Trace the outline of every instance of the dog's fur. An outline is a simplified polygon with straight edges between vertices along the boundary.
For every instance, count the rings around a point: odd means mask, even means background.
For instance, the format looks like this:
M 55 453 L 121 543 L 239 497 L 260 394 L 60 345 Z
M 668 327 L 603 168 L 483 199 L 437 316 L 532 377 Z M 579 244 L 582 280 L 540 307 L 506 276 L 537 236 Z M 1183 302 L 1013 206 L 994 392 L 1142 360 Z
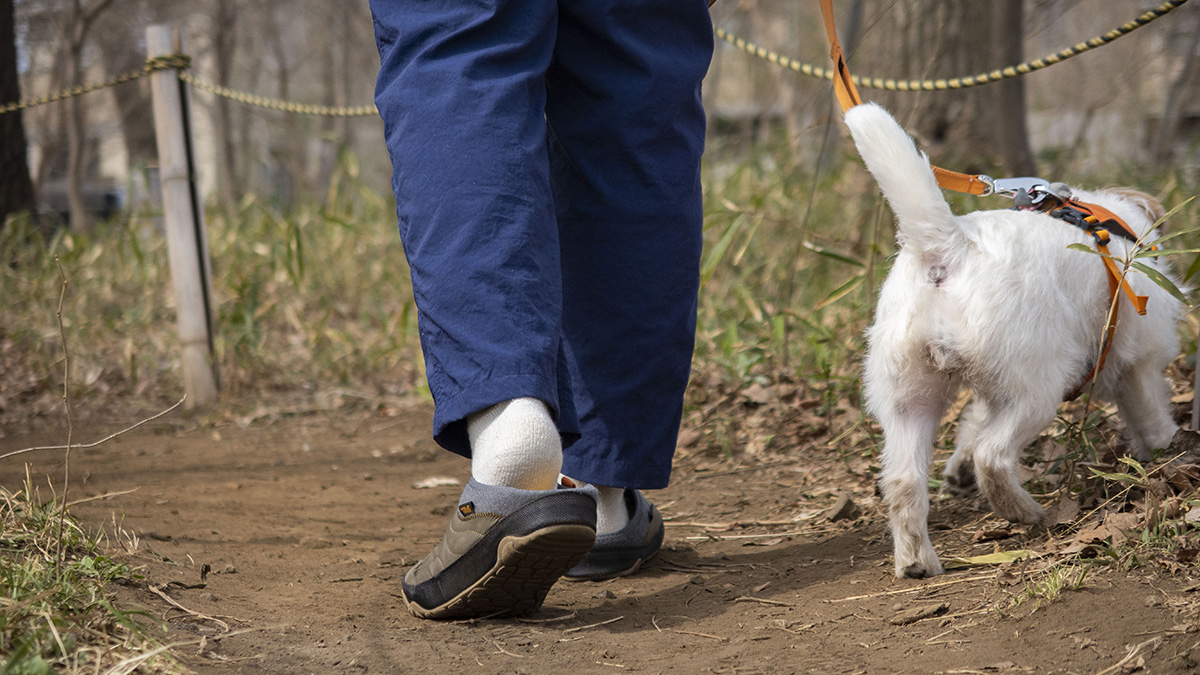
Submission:
M 885 432 L 880 486 L 889 508 L 897 576 L 925 577 L 944 571 L 929 540 L 927 478 L 934 438 L 944 414 L 962 386 L 972 389 L 972 397 L 960 420 L 956 451 L 945 466 L 946 485 L 953 491 L 968 492 L 978 483 L 996 513 L 1010 520 L 1031 523 L 1042 518 L 1043 508 L 1021 487 L 1017 471 L 1020 451 L 1053 420 L 1064 394 L 1077 387 L 1098 355 L 1110 300 L 1107 278 L 1100 257 L 1067 247 L 1078 242 L 1095 248 L 1092 237 L 1077 227 L 1036 211 L 996 210 L 953 216 L 924 156 L 897 122 L 881 107 L 867 103 L 853 108 L 845 117 L 855 143 L 898 220 L 899 253 L 881 291 L 874 325 L 869 329 L 864 381 L 866 404 Z M 1147 315 L 1139 316 L 1125 297 L 1120 298 L 1119 323 L 1104 368 L 1088 390 L 1092 396 L 1117 402 L 1135 458 L 1149 460 L 1149 449 L 1166 447 L 1177 429 L 1170 416 L 1169 389 L 1162 372 L 1179 350 L 1175 327 L 1181 312 L 1180 302 L 1141 273 L 1129 272 L 1127 279 L 1137 293 L 1149 296 Z M 1140 236 L 1162 215 L 1162 207 L 1150 196 L 1124 188 L 1075 193 L 1074 198 L 1108 208 Z M 1114 235 L 1108 248 L 1118 261 L 1129 255 L 1133 244 Z M 1169 275 L 1165 263 L 1144 257 L 1141 261 Z

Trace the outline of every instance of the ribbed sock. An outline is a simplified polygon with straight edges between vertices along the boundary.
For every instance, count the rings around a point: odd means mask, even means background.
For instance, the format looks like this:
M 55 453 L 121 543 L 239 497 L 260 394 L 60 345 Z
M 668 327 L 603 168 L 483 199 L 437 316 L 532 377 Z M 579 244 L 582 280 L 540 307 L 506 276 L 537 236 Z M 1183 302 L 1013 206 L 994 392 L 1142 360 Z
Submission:
M 594 486 L 599 492 L 597 503 L 597 535 L 618 531 L 624 528 L 630 520 L 629 507 L 624 497 L 625 488 Z M 560 475 L 559 481 L 570 487 L 586 487 L 588 483 Z
M 534 398 L 520 398 L 497 404 L 468 416 L 468 431 L 472 452 L 471 473 L 476 481 L 489 485 L 504 486 L 530 490 L 553 490 L 562 464 L 562 447 L 559 432 L 545 404 Z

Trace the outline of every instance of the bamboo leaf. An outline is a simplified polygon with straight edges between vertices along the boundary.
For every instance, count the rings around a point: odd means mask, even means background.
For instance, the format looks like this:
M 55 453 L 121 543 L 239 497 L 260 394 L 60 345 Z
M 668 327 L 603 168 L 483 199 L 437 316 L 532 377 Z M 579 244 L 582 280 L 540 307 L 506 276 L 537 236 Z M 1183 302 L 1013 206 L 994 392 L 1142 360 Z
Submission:
M 1174 249 L 1162 250 L 1140 249 L 1134 256 L 1134 258 L 1144 258 L 1148 257 L 1155 258 L 1162 256 L 1168 256 L 1189 253 L 1200 253 L 1200 249 Z
M 1197 256 L 1189 267 L 1184 276 L 1184 281 L 1187 281 L 1198 272 L 1200 272 L 1200 256 Z
M 862 268 L 866 265 L 861 261 L 847 254 L 825 248 L 814 244 L 805 240 L 802 244 L 805 248 L 817 254 L 843 263 Z
M 1142 263 L 1137 262 L 1133 262 L 1132 266 L 1136 269 L 1144 274 L 1174 297 L 1184 304 L 1188 304 L 1187 298 L 1174 282 L 1157 270 Z
M 1191 202 L 1197 197 L 1193 195 L 1177 205 L 1166 213 L 1163 217 L 1159 218 L 1152 227 L 1156 228 L 1169 219 Z
M 830 295 L 816 305 L 814 309 L 821 309 L 834 303 L 858 287 L 865 280 L 865 275 L 860 273 L 856 275 L 830 293 Z
M 709 280 L 726 253 L 739 227 L 745 218 L 745 214 L 740 214 L 725 227 L 720 237 L 709 253 L 701 268 L 701 285 L 705 285 Z

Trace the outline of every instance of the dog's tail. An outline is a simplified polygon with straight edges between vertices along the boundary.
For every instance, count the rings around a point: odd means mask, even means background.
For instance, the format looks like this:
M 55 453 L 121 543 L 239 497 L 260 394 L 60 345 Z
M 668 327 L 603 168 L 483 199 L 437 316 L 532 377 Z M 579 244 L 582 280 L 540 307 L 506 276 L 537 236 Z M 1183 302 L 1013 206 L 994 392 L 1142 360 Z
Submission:
M 914 246 L 926 255 L 941 258 L 965 243 L 964 235 L 956 225 L 926 156 L 918 151 L 912 139 L 888 112 L 875 103 L 857 105 L 845 114 L 845 121 L 851 132 L 854 141 L 869 170 L 877 180 L 887 201 L 898 220 L 898 239 L 901 247 Z

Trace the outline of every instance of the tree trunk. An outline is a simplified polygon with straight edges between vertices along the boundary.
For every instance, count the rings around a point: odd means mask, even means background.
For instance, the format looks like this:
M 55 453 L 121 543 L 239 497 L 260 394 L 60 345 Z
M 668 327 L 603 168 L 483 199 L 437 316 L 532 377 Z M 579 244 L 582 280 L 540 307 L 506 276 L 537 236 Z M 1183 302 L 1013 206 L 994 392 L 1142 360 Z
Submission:
M 36 201 L 27 159 L 27 146 L 22 113 L 18 111 L 0 115 L 0 229 L 10 214 L 34 209 Z M 0 0 L 0 51 L 0 88 L 0 104 L 21 100 L 21 96 L 17 62 L 14 5 L 13 0 Z
M 912 0 L 897 8 L 903 12 L 898 62 L 902 67 L 887 69 L 904 73 L 915 79 L 932 79 L 984 72 L 994 66 L 988 45 L 993 41 L 992 12 L 984 11 L 974 3 L 960 2 L 948 3 L 937 0 Z M 956 158 L 968 155 L 977 156 L 977 149 L 987 147 L 991 141 L 990 124 L 991 95 L 980 87 L 943 91 L 901 92 L 887 99 L 893 101 L 900 120 L 925 141 L 934 145 L 929 150 L 936 163 L 949 164 L 958 170 L 973 171 L 980 167 L 954 165 Z
M 131 166 L 141 165 L 155 161 L 157 156 L 151 100 L 143 87 L 131 84 L 114 87 L 110 90 L 117 106 L 122 135 Z M 130 48 L 141 40 L 141 32 L 146 24 L 143 14 L 122 12 L 106 15 L 96 31 L 96 43 L 101 52 L 108 73 L 124 73 L 139 69 L 144 65 L 145 56 L 139 50 Z
M 215 97 L 215 123 L 217 139 L 218 191 L 223 210 L 228 214 L 233 214 L 241 197 L 238 187 L 241 183 L 235 169 L 235 145 L 230 100 L 224 97 Z M 216 0 L 212 29 L 214 56 L 217 84 L 227 88 L 231 87 L 233 62 L 237 39 L 236 30 L 237 9 L 236 0 Z
M 1153 140 L 1152 157 L 1156 163 L 1161 164 L 1168 162 L 1173 154 L 1178 128 L 1183 115 L 1188 92 L 1191 88 L 1191 83 L 1200 71 L 1200 20 L 1198 20 L 1185 57 L 1184 67 L 1167 92 L 1167 97 L 1162 116 Z
M 86 116 L 80 98 L 76 96 L 68 99 L 65 103 L 67 110 L 67 169 L 66 182 L 69 212 L 69 225 L 72 232 L 85 233 L 91 229 L 91 216 L 88 212 L 83 196 L 82 183 L 84 167 L 84 145 L 86 138 Z M 72 39 L 68 52 L 68 59 L 66 64 L 67 80 L 71 87 L 79 86 L 82 82 L 82 45 Z M 72 30 L 73 38 L 79 34 Z
M 1031 147 L 1027 124 L 1024 77 L 1007 78 L 996 84 L 994 92 L 996 99 L 993 109 L 995 117 L 991 126 L 995 134 L 994 142 L 999 148 L 1007 172 L 1013 176 L 1034 176 L 1037 171 Z M 1020 63 L 1023 59 L 1023 0 L 1006 0 L 992 5 L 994 29 L 994 50 L 997 61 L 996 67 L 1003 67 Z
M 73 232 L 82 233 L 90 229 L 93 220 L 84 202 L 82 185 L 85 169 L 86 156 L 87 126 L 85 108 L 77 95 L 67 100 L 67 188 L 70 213 L 70 227 Z M 67 59 L 65 66 L 68 85 L 73 88 L 82 85 L 84 77 L 83 54 L 89 32 L 95 21 L 114 0 L 97 0 L 86 10 L 81 4 L 81 0 L 72 0 L 70 16 L 64 23 Z

